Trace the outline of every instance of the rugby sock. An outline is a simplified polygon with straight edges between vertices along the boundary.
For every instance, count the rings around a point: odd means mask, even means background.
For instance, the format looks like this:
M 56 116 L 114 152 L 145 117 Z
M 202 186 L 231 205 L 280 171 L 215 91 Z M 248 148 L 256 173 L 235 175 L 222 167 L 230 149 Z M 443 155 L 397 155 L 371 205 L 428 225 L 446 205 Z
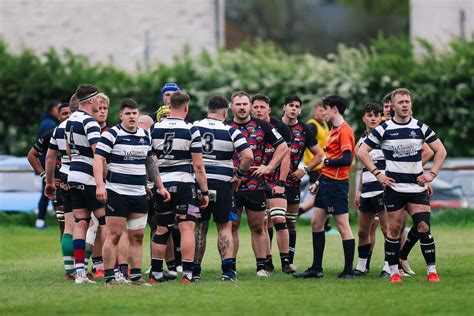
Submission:
M 345 262 L 344 269 L 343 273 L 352 273 L 353 271 L 353 264 L 355 248 L 355 241 L 354 239 L 351 239 L 347 240 L 343 240 L 342 243 L 343 243 L 344 255 Z
M 370 270 L 370 265 L 372 253 L 372 250 L 369 250 L 369 254 L 367 258 L 366 269 L 367 271 Z
M 129 268 L 127 263 L 121 263 L 123 264 L 119 264 L 119 270 L 125 278 L 128 278 L 129 277 L 128 268 Z
M 390 270 L 389 265 L 387 261 L 384 261 L 384 265 L 382 270 L 390 274 Z
M 435 247 L 435 242 L 433 237 L 429 231 L 428 232 L 419 234 L 420 238 L 420 245 L 422 252 L 424 258 L 427 265 L 428 266 L 434 266 L 436 262 Z
M 280 253 L 281 266 L 282 268 L 286 265 L 289 265 L 290 263 L 289 258 L 289 254 L 287 253 Z
M 153 278 L 158 279 L 163 278 L 163 261 L 162 259 L 152 258 L 152 267 L 151 274 Z
M 108 283 L 112 281 L 113 280 L 115 280 L 115 273 L 113 268 L 111 269 L 105 269 L 105 274 L 104 278 L 106 283 Z
M 322 232 L 312 232 L 313 248 L 313 263 L 311 267 L 312 270 L 321 271 L 322 271 L 322 264 L 323 256 L 325 245 L 325 231 L 320 231 Z
M 74 257 L 76 271 L 79 270 L 84 270 L 85 268 L 84 264 L 85 254 L 85 240 L 83 239 L 75 239 L 74 241 L 73 239 Z
M 88 263 L 92 253 L 92 246 L 88 244 L 86 244 L 85 249 L 85 254 L 84 263 L 85 269 L 87 272 L 88 268 Z
M 265 259 L 265 265 L 269 267 L 272 267 L 273 265 L 272 255 L 267 255 Z
M 398 265 L 399 263 L 400 243 L 400 239 L 391 239 L 387 237 L 385 240 L 385 255 L 389 265 L 391 275 L 400 273 Z
M 273 227 L 270 227 L 267 229 L 270 243 L 270 249 L 271 247 L 271 246 L 273 238 Z
M 223 259 L 221 265 L 222 270 L 223 274 L 227 275 L 228 276 L 232 276 L 234 275 L 233 270 L 233 259 L 231 258 L 226 258 L 228 259 Z
M 132 268 L 131 271 L 130 276 L 130 280 L 132 281 L 136 281 L 140 280 L 142 276 L 141 275 L 141 269 L 139 268 Z
M 266 259 L 264 258 L 256 258 L 256 271 L 258 271 L 264 269 L 265 269 L 265 263 Z
M 419 232 L 418 234 L 417 229 L 414 225 L 409 231 L 407 235 L 405 243 L 400 253 L 400 259 L 405 260 L 407 260 L 407 258 L 411 250 L 419 239 L 420 239 Z
M 70 274 L 74 273 L 74 250 L 73 245 L 72 234 L 70 234 L 66 233 L 65 235 L 64 233 L 61 241 L 61 245 L 62 251 L 65 270 L 65 272 Z
M 197 263 L 193 263 L 192 267 L 192 271 L 193 275 L 200 275 L 201 273 L 201 264 Z
M 104 268 L 103 260 L 102 256 L 98 256 L 100 257 L 92 257 L 93 266 L 95 267 L 96 271 L 99 270 L 103 270 Z
M 289 256 L 290 264 L 292 264 L 294 259 L 296 244 L 296 231 L 289 231 Z
M 171 261 L 167 261 L 166 263 L 169 271 L 175 271 L 176 273 L 176 261 L 174 260 L 169 260 Z
M 181 252 L 180 246 L 181 244 L 181 235 L 178 229 L 173 229 L 172 234 L 172 236 L 174 244 L 174 249 L 176 265 L 181 265 L 181 259 L 182 261 Z
M 193 275 L 193 261 L 187 260 L 182 260 L 183 272 L 183 276 L 191 280 Z
M 236 258 L 231 258 L 232 260 L 232 269 L 235 273 L 237 271 L 236 266 Z
M 366 244 L 368 245 L 363 245 L 358 247 L 358 263 L 356 269 L 357 270 L 363 272 L 365 272 L 367 269 L 367 264 L 371 246 L 371 244 Z

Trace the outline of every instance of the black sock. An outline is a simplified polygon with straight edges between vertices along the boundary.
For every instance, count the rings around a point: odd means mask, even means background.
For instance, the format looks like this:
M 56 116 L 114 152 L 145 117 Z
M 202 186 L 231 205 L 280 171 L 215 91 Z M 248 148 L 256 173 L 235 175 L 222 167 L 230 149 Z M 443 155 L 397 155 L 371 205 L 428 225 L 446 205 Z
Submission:
M 427 265 L 435 265 L 436 261 L 435 248 L 435 242 L 433 237 L 429 231 L 425 233 L 419 233 L 420 241 L 420 245 L 422 252 L 424 258 Z
M 358 246 L 358 254 L 359 258 L 366 259 L 369 257 L 370 250 L 371 246 L 370 242 L 369 244 L 360 246 Z
M 265 269 L 265 263 L 266 259 L 264 258 L 256 258 L 256 266 L 257 271 L 264 269 Z
M 293 262 L 295 253 L 296 245 L 296 235 L 297 237 L 296 231 L 289 231 L 289 258 L 291 265 Z
M 181 237 L 180 233 L 178 229 L 173 229 L 172 235 L 174 246 L 174 250 L 176 265 L 181 265 L 181 259 L 182 261 L 180 245 L 181 243 Z
M 182 262 L 183 272 L 191 272 L 193 269 L 193 263 L 194 262 L 190 261 L 183 260 Z
M 405 260 L 407 260 L 407 258 L 411 250 L 419 239 L 420 239 L 419 233 L 417 232 L 417 228 L 413 225 L 407 235 L 407 237 L 405 243 L 403 247 L 400 252 L 400 259 Z
M 113 268 L 111 269 L 105 269 L 105 274 L 104 278 L 106 283 L 108 283 L 112 281 L 113 280 L 115 280 L 115 273 Z
M 313 245 L 313 263 L 311 269 L 314 270 L 318 271 L 322 271 L 322 262 L 325 245 L 325 231 L 320 231 L 322 232 L 314 232 L 312 233 Z
M 201 273 L 201 264 L 197 263 L 193 263 L 192 268 L 193 275 L 200 275 Z M 184 266 L 183 269 L 184 271 Z
M 400 244 L 400 239 L 391 239 L 387 237 L 385 241 L 385 251 L 386 261 L 388 262 L 389 266 L 397 265 L 399 264 Z
M 152 272 L 163 272 L 163 260 L 157 259 L 152 258 Z
M 141 269 L 139 268 L 132 268 L 131 271 L 130 276 L 130 280 L 133 281 L 137 281 L 141 279 Z
M 169 271 L 176 271 L 176 264 L 175 260 L 169 260 L 171 261 L 167 261 L 166 263 Z
M 270 245 L 272 244 L 273 236 L 273 227 L 270 227 L 267 229 L 269 237 Z
M 124 263 L 126 264 L 119 264 L 119 269 L 121 273 L 122 273 L 125 278 L 128 278 L 129 275 L 128 270 L 128 264 Z
M 367 258 L 366 269 L 366 270 L 370 270 L 370 265 L 372 253 L 372 250 L 369 250 L 369 254 Z
M 353 269 L 353 264 L 355 248 L 355 241 L 354 239 L 351 239 L 342 241 L 343 245 L 345 263 L 344 268 L 344 273 L 352 273 Z
M 229 259 L 223 259 L 221 265 L 222 272 L 227 275 L 230 273 L 233 273 L 233 259 L 231 258 L 227 258 Z
M 286 265 L 290 264 L 289 258 L 289 254 L 287 253 L 280 253 L 281 265 L 282 268 Z

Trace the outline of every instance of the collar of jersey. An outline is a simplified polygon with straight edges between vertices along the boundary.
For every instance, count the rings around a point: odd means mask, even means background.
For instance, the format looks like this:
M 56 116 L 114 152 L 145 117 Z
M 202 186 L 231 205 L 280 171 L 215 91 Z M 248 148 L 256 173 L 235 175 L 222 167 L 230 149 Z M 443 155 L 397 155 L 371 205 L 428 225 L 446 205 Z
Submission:
M 400 123 L 394 120 L 394 118 L 390 119 L 397 125 L 407 125 L 411 122 L 412 118 L 410 116 L 410 120 L 408 122 L 404 123 Z

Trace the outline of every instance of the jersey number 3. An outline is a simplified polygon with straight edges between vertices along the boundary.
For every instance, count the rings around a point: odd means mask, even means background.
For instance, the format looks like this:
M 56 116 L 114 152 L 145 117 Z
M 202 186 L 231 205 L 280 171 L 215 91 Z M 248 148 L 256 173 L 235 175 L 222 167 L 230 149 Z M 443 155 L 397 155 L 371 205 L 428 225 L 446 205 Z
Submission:
M 214 134 L 210 133 L 211 132 L 207 132 L 202 135 L 203 152 L 204 154 L 208 154 L 212 153 L 214 148 L 213 149 Z

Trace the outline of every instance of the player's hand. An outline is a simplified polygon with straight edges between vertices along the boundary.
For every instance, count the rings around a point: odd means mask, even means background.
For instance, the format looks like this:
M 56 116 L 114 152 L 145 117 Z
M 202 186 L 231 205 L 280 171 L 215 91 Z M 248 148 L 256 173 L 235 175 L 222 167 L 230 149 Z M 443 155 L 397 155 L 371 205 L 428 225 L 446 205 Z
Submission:
M 240 186 L 241 181 L 242 180 L 234 176 L 233 177 L 231 180 L 232 187 L 234 192 L 237 192 Z
M 151 200 L 153 197 L 153 192 L 147 187 L 145 187 L 145 189 L 148 200 Z
M 96 187 L 96 198 L 99 202 L 104 203 L 106 202 L 107 198 L 107 192 L 104 186 L 102 185 Z
M 44 195 L 49 199 L 52 200 L 55 198 L 56 193 L 56 189 L 55 185 L 50 183 L 51 184 L 46 184 L 45 187 Z
M 427 193 L 430 198 L 433 194 L 434 192 L 434 191 L 432 187 L 431 183 L 428 183 L 427 189 Z
M 164 202 L 169 202 L 171 198 L 171 197 L 170 193 L 165 189 L 167 188 L 162 187 L 157 190 L 157 193 L 162 197 Z
M 385 174 L 381 173 L 379 173 L 376 177 L 379 182 L 385 187 L 387 186 L 391 187 L 396 183 L 394 179 L 386 176 Z
M 260 165 L 262 166 L 254 166 L 250 167 L 250 169 L 254 169 L 256 170 L 252 173 L 252 177 L 253 176 L 259 177 L 270 173 L 274 170 L 273 169 L 271 166 Z
M 65 190 L 69 190 L 69 187 L 67 183 L 65 183 L 61 182 L 59 186 L 60 186 L 61 189 Z
M 319 188 L 320 183 L 318 182 L 320 181 L 316 181 L 316 182 L 312 184 L 309 188 L 309 192 L 313 195 L 317 195 L 316 194 Z
M 272 194 L 275 195 L 281 195 L 285 193 L 285 188 L 281 186 L 275 185 L 272 189 Z
M 423 186 L 428 183 L 432 182 L 434 179 L 432 175 L 430 174 L 423 174 L 418 177 L 417 176 L 417 181 L 418 185 Z
M 207 207 L 209 203 L 209 196 L 202 196 L 202 194 L 199 198 L 200 202 L 200 208 L 204 209 L 207 208 Z
M 358 208 L 360 207 L 361 192 L 359 191 L 357 191 L 355 195 L 354 202 L 354 206 Z
M 60 179 L 56 179 L 56 177 L 53 181 L 54 184 L 57 188 L 60 187 L 61 182 Z
M 293 181 L 297 181 L 301 179 L 304 175 L 305 173 L 303 169 L 299 169 L 294 172 L 290 174 L 290 176 Z

